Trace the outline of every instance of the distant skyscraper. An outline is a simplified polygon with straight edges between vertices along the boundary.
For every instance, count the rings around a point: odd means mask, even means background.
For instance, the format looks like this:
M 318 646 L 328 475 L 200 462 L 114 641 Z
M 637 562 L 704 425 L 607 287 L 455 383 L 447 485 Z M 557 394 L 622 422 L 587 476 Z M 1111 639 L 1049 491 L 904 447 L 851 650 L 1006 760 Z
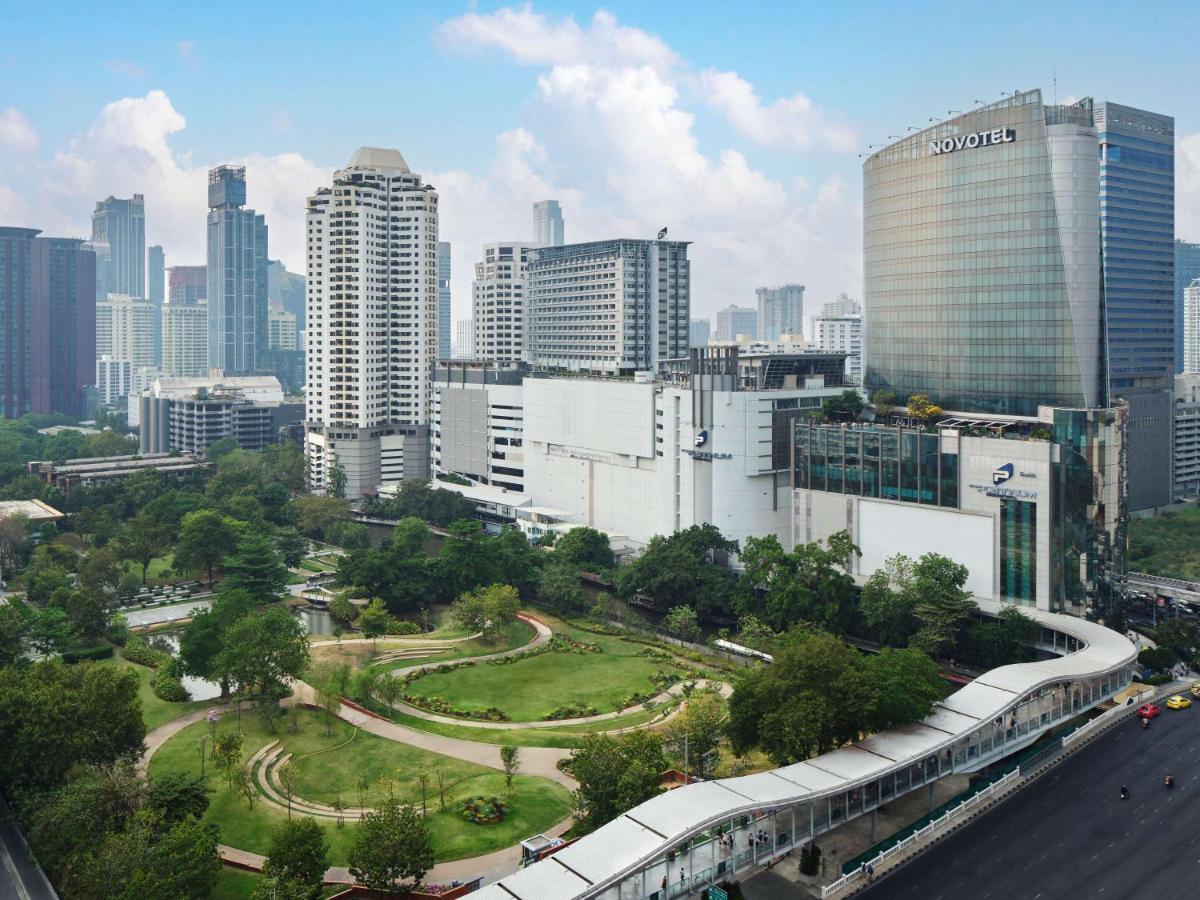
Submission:
M 610 374 L 657 370 L 660 361 L 687 356 L 690 309 L 690 267 L 686 241 L 619 239 L 540 248 L 529 253 L 527 289 L 529 360 L 534 366 Z
M 108 244 L 112 266 L 101 287 L 104 294 L 113 293 L 145 298 L 145 263 L 146 257 L 144 200 L 142 194 L 134 194 L 131 199 L 119 199 L 111 196 L 97 203 L 92 218 L 92 242 Z
M 475 334 L 472 344 L 473 358 L 495 362 L 512 362 L 522 360 L 528 348 L 527 319 L 527 265 L 531 245 L 519 241 L 484 245 L 483 260 L 475 265 L 475 275 L 472 287 L 472 308 Z
M 307 322 L 306 443 L 310 488 L 321 491 L 329 487 L 329 473 L 336 464 L 345 472 L 347 498 L 374 492 L 380 484 L 430 477 L 429 433 L 432 394 L 431 373 L 438 350 L 438 193 L 411 170 L 399 150 L 361 147 L 344 168 L 334 173 L 331 186 L 319 188 L 307 202 Z
M 281 261 L 270 261 L 268 265 L 268 298 L 270 308 L 283 310 L 294 315 L 296 319 L 298 333 L 303 333 L 305 326 L 305 279 L 303 275 L 288 271 Z
M 258 354 L 267 348 L 267 252 L 268 230 L 263 216 L 244 208 L 247 199 L 244 167 L 220 166 L 209 171 L 207 226 L 208 230 L 207 299 L 209 332 L 208 349 L 210 368 L 220 368 L 227 375 L 254 374 L 259 367 Z
M 190 302 L 172 298 L 162 308 L 163 325 L 162 348 L 162 370 L 167 376 L 198 377 L 206 375 L 208 370 L 207 347 L 208 331 L 206 302 L 202 299 Z M 201 269 L 205 267 L 187 267 Z
M 36 229 L 0 227 L 0 415 L 13 419 L 27 413 L 84 415 L 84 389 L 94 383 L 95 347 L 95 256 L 76 239 L 40 238 Z
M 773 288 L 764 287 L 756 289 L 757 301 L 758 339 L 775 342 L 784 334 L 800 338 L 805 336 L 804 321 L 804 285 L 788 284 Z
M 109 293 L 113 292 L 113 279 L 111 246 L 105 241 L 84 241 L 81 248 L 94 254 L 96 262 L 96 276 L 95 297 L 97 301 L 105 299 Z
M 1100 206 L 1108 379 L 1110 395 L 1129 400 L 1128 457 L 1128 506 L 1131 511 L 1165 505 L 1171 502 L 1171 426 L 1175 344 L 1174 335 L 1174 121 L 1171 117 L 1108 102 L 1098 102 L 1093 109 L 1100 147 Z
M 1175 321 L 1174 329 L 1175 345 L 1174 359 L 1175 370 L 1178 374 L 1184 371 L 1184 314 L 1185 290 L 1196 278 L 1200 278 L 1200 244 L 1188 242 L 1176 239 L 1175 243 L 1174 262 Z
M 1184 374 L 1200 374 L 1200 278 L 1196 278 L 1186 287 L 1184 293 L 1185 297 L 1183 321 Z
M 453 350 L 453 358 L 459 360 L 475 360 L 475 325 L 473 319 L 458 320 L 455 324 L 455 338 Z
M 691 319 L 689 325 L 689 347 L 694 348 L 707 346 L 711 335 L 711 322 L 707 319 Z
M 820 315 L 811 319 L 811 339 L 814 346 L 820 350 L 846 353 L 846 376 L 852 383 L 861 384 L 863 371 L 862 333 L 862 318 L 857 315 L 832 316 Z
M 207 299 L 207 266 L 174 266 L 169 270 L 168 287 L 168 298 L 170 302 L 191 303 L 196 303 Z
M 163 248 L 159 245 L 152 245 L 147 249 L 148 270 L 147 274 L 148 286 L 148 292 L 147 299 L 154 303 L 161 305 L 165 300 L 164 284 L 165 260 Z
M 155 366 L 155 357 L 161 355 L 161 350 L 156 351 L 154 322 L 158 314 L 158 307 L 146 300 L 121 294 L 110 294 L 107 299 L 96 304 L 96 340 L 95 351 L 96 359 L 106 355 L 115 360 L 123 360 L 131 362 L 134 368 Z
M 758 339 L 758 313 L 756 309 L 731 305 L 717 312 L 716 338 L 718 342 L 730 343 L 736 340 L 739 334 Z
M 451 358 L 452 350 L 451 317 L 452 313 L 451 302 L 451 246 L 450 242 L 438 241 L 438 359 L 442 360 Z
M 565 242 L 565 225 L 560 206 L 557 200 L 547 200 L 534 203 L 533 208 L 533 239 L 535 244 L 539 246 L 562 246 Z
M 268 314 L 269 335 L 268 340 L 268 345 L 271 350 L 293 351 L 298 349 L 297 330 L 297 325 L 295 316 L 283 310 L 270 310 Z
M 840 293 L 836 300 L 823 303 L 820 314 L 824 316 L 862 315 L 863 309 L 860 302 L 844 293 Z

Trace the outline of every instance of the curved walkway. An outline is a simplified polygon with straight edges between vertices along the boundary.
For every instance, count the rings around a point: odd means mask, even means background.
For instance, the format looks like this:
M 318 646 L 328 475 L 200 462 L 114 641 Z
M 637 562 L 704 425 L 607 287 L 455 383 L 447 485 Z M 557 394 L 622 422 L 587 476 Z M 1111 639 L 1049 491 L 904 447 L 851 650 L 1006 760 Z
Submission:
M 453 660 L 420 664 L 391 670 L 387 674 L 393 677 L 400 677 L 434 669 L 442 665 L 458 663 L 468 661 L 479 663 L 510 657 L 538 647 L 548 643 L 553 636 L 552 630 L 541 621 L 526 613 L 518 613 L 518 618 L 534 627 L 536 633 L 534 638 L 525 644 L 505 651 Z

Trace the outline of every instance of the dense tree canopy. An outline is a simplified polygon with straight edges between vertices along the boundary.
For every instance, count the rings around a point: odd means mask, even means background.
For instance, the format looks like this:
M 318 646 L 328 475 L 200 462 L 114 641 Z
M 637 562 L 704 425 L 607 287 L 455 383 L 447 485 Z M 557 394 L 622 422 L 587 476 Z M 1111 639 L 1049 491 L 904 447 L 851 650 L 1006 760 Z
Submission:
M 389 891 L 406 884 L 418 884 L 434 863 L 434 854 L 428 829 L 422 815 L 415 809 L 390 797 L 378 805 L 374 811 L 366 813 L 355 830 L 348 856 L 350 874 L 361 884 L 374 890 Z
M 733 613 L 733 578 L 726 567 L 713 561 L 714 553 L 737 553 L 738 543 L 723 537 L 714 525 L 693 525 L 670 536 L 654 535 L 641 556 L 617 571 L 617 590 L 624 598 L 643 597 L 657 610 L 664 611 L 676 605 L 691 606 L 701 618 L 729 616 Z
M 614 558 L 609 539 L 605 533 L 589 527 L 583 526 L 571 529 L 557 539 L 553 547 L 553 557 L 574 566 L 576 570 L 585 570 L 591 572 L 605 572 L 613 568 Z
M 918 598 L 913 612 L 921 626 L 911 640 L 912 645 L 932 655 L 952 651 L 959 642 L 972 613 L 978 607 L 964 587 L 968 576 L 966 567 L 936 553 L 927 553 L 920 558 L 912 568 L 912 587 Z
M 577 822 L 582 831 L 590 832 L 661 792 L 661 775 L 667 768 L 660 737 L 652 732 L 636 730 L 616 737 L 600 734 L 587 734 L 581 747 L 573 751 L 571 758 L 571 772 L 579 784 L 574 796 Z
M 858 552 L 846 532 L 837 532 L 825 543 L 798 544 L 790 553 L 784 550 L 774 535 L 747 539 L 741 557 L 749 590 L 741 596 L 741 610 L 752 614 L 776 630 L 783 630 L 798 622 L 808 622 L 840 632 L 847 631 L 853 616 L 854 582 L 845 567 L 851 554 Z

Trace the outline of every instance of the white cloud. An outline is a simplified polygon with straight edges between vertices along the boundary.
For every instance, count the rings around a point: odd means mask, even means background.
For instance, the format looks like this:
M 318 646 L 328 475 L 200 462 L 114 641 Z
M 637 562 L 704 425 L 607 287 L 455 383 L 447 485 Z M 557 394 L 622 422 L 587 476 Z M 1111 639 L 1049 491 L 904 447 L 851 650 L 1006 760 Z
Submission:
M 751 85 L 735 73 L 710 71 L 694 76 L 684 60 L 656 36 L 621 25 L 608 13 L 599 13 L 586 28 L 569 18 L 552 19 L 524 6 L 488 14 L 471 13 L 443 23 L 439 32 L 451 47 L 470 50 L 497 49 L 521 64 L 539 67 L 536 95 L 522 108 L 523 126 L 501 136 L 491 174 L 482 180 L 459 173 L 437 176 L 442 196 L 442 235 L 455 243 L 455 317 L 469 315 L 470 268 L 483 242 L 529 235 L 529 202 L 554 196 L 563 204 L 569 241 L 621 236 L 652 236 L 665 224 L 674 238 L 693 241 L 693 311 L 704 316 L 731 302 L 752 303 L 755 286 L 794 280 L 806 282 L 815 300 L 831 299 L 840 291 L 859 292 L 860 208 L 842 178 L 811 178 L 795 172 L 782 179 L 764 173 L 739 147 L 703 150 L 696 135 L 692 101 L 718 111 L 750 142 L 796 150 L 818 146 L 852 151 L 853 135 L 801 95 L 764 104 Z
M 47 234 L 85 236 L 90 233 L 90 215 L 96 201 L 110 195 L 126 197 L 138 192 L 145 195 L 148 244 L 162 243 L 169 265 L 203 263 L 206 255 L 207 169 L 223 162 L 247 167 L 248 205 L 265 215 L 270 232 L 271 258 L 282 258 L 292 270 L 304 272 L 304 221 L 306 196 L 330 178 L 330 171 L 293 152 L 270 156 L 256 154 L 198 162 L 172 145 L 186 130 L 186 120 L 163 91 L 154 90 L 141 97 L 126 97 L 106 105 L 91 125 L 18 184 L 0 184 L 0 212 L 11 208 L 21 213 L 22 224 L 42 228 Z
M 1200 242 L 1200 132 L 1177 138 L 1176 148 L 1176 233 L 1181 239 Z
M 31 153 L 37 150 L 40 142 L 36 131 L 26 116 L 19 110 L 13 107 L 0 111 L 0 147 L 7 147 L 22 153 Z
M 706 101 L 724 115 L 739 132 L 760 144 L 804 149 L 816 144 L 824 144 L 835 150 L 849 152 L 856 148 L 856 137 L 851 129 L 832 121 L 802 93 L 765 104 L 750 83 L 734 72 L 707 69 L 699 75 Z

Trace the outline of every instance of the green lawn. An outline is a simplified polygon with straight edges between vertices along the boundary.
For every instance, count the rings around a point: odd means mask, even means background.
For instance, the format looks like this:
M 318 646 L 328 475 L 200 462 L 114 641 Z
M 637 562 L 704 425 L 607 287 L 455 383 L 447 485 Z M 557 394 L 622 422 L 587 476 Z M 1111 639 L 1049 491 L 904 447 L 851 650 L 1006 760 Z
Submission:
M 139 680 L 139 693 L 142 703 L 142 717 L 148 732 L 195 709 L 212 706 L 219 701 L 212 700 L 183 702 L 167 702 L 160 699 L 154 694 L 151 685 L 154 671 L 143 666 L 131 663 L 119 657 L 119 648 L 115 657 L 106 660 L 98 661 L 99 665 L 127 668 L 135 673 Z
M 505 665 L 480 664 L 446 673 L 434 673 L 420 677 L 409 685 L 406 692 L 420 696 L 443 698 L 455 708 L 465 710 L 495 707 L 507 713 L 512 721 L 539 721 L 561 705 L 591 706 L 601 713 L 619 709 L 627 697 L 636 692 L 657 693 L 651 677 L 656 671 L 675 668 L 668 664 L 640 656 L 641 647 L 616 638 L 596 639 L 604 649 L 599 653 L 546 653 Z
M 262 878 L 260 874 L 232 868 L 228 866 L 222 866 L 215 889 L 210 895 L 210 900 L 249 900 L 255 888 Z
M 336 720 L 332 737 L 326 737 L 324 723 L 316 712 L 298 711 L 300 731 L 290 735 L 286 716 L 275 734 L 270 733 L 255 714 L 243 713 L 241 726 L 246 736 L 243 758 L 248 759 L 269 741 L 279 739 L 295 756 L 298 794 L 320 802 L 330 802 L 339 796 L 346 805 L 358 805 L 357 784 L 360 775 L 373 781 L 371 792 L 382 790 L 376 781 L 382 774 L 392 777 L 395 794 L 407 801 L 421 802 L 417 773 L 429 773 L 428 801 L 429 823 L 437 859 L 446 860 L 473 856 L 510 846 L 559 822 L 570 813 L 571 797 L 562 786 L 543 778 L 516 776 L 509 818 L 495 826 L 479 826 L 466 823 L 452 813 L 452 801 L 478 794 L 502 796 L 505 790 L 502 772 L 427 752 L 361 732 L 346 744 L 354 728 Z M 230 793 L 209 764 L 205 771 L 213 791 L 206 819 L 220 823 L 222 843 L 254 852 L 266 853 L 272 829 L 287 816 L 257 800 L 250 809 L 244 797 Z M 150 777 L 172 772 L 199 774 L 199 738 L 209 731 L 204 722 L 189 726 L 165 744 L 151 760 Z M 332 820 L 320 820 L 331 838 L 331 864 L 344 865 L 355 825 L 348 823 L 340 830 Z M 435 774 L 439 770 L 447 781 L 448 812 L 439 813 Z M 236 717 L 227 715 L 218 728 L 236 729 Z M 335 747 L 339 749 L 302 759 L 303 754 Z
M 1127 568 L 1131 571 L 1192 581 L 1200 580 L 1200 507 L 1192 506 L 1179 512 L 1160 515 L 1149 519 L 1131 517 L 1128 525 L 1129 545 Z
M 171 571 L 173 564 L 173 552 L 152 560 L 147 571 L 147 584 L 173 583 L 177 578 Z M 122 571 L 134 574 L 140 579 L 142 575 L 142 570 L 139 564 L 126 560 L 122 565 Z

